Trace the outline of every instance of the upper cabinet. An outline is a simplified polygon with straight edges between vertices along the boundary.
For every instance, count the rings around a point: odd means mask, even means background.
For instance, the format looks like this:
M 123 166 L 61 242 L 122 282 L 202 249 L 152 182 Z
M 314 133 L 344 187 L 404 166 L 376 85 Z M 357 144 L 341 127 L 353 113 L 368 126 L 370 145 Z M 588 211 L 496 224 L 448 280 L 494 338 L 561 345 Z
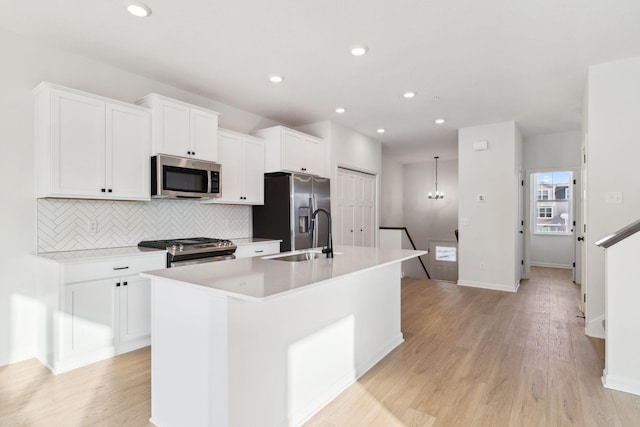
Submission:
M 245 204 L 255 205 L 264 204 L 264 143 L 262 139 L 227 130 L 220 129 L 218 136 L 218 162 L 222 165 L 221 172 L 221 181 L 222 197 L 204 201 L 208 203 Z
M 283 171 L 300 172 L 320 176 L 327 176 L 323 170 L 324 160 L 324 155 L 323 140 L 319 138 L 294 130 L 281 126 L 270 127 L 252 132 L 253 135 L 263 138 L 265 141 L 265 171 L 270 172 Z
M 43 83 L 34 89 L 36 97 L 36 123 L 37 197 L 83 198 L 127 200 L 150 200 L 150 112 L 145 108 L 48 83 Z
M 217 161 L 217 145 L 218 119 L 219 113 L 179 101 L 156 94 L 150 94 L 136 103 L 152 109 L 152 154 L 165 154 L 211 161 Z

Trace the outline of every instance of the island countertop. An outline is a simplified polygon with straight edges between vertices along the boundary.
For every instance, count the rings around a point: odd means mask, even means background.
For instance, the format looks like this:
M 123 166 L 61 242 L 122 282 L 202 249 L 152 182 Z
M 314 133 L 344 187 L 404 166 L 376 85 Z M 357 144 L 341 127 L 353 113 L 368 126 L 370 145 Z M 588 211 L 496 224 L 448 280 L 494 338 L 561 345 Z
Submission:
M 427 254 L 427 251 L 422 251 L 368 247 L 337 246 L 334 250 L 335 258 L 328 258 L 323 254 L 313 260 L 297 262 L 280 261 L 275 258 L 306 251 L 297 251 L 267 256 L 198 264 L 174 268 L 150 271 L 141 274 L 146 277 L 168 279 L 188 285 L 196 285 L 214 293 L 241 299 L 259 302 L 323 283 L 332 279 L 402 261 Z

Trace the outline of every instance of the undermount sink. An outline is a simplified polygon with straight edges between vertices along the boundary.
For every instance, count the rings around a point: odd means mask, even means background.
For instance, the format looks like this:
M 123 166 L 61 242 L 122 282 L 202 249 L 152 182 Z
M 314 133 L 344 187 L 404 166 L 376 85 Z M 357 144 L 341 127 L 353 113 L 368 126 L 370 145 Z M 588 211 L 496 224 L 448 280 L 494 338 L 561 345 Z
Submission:
M 307 261 L 319 258 L 326 258 L 326 254 L 322 253 L 318 251 L 305 251 L 307 252 L 302 252 L 288 255 L 280 256 L 269 257 L 265 259 L 268 259 L 281 261 L 292 262 L 296 262 Z

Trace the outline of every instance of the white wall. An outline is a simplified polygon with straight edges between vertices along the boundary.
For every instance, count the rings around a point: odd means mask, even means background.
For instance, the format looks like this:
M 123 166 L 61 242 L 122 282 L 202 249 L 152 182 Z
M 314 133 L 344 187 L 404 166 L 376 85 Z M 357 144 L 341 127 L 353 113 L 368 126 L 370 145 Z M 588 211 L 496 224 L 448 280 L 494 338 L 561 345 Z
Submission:
M 458 195 L 459 205 L 458 212 L 460 236 L 459 247 L 459 275 L 458 284 L 463 285 L 510 291 L 517 290 L 519 278 L 517 253 L 518 229 L 517 211 L 519 178 L 518 173 L 522 166 L 520 133 L 513 121 L 495 124 L 459 129 Z M 483 151 L 475 151 L 472 146 L 474 142 L 488 140 L 488 149 Z M 478 201 L 477 196 L 481 194 L 486 197 L 486 201 Z
M 324 121 L 295 128 L 301 131 L 323 139 L 329 143 L 325 148 L 325 170 L 330 171 L 331 187 L 331 194 L 337 194 L 337 167 L 343 167 L 376 175 L 376 209 L 375 234 L 376 246 L 379 239 L 378 229 L 380 222 L 380 195 L 382 164 L 382 143 L 337 123 L 329 121 Z M 331 205 L 332 211 L 337 212 L 334 198 Z
M 455 242 L 454 230 L 458 228 L 458 159 L 439 159 L 438 164 L 438 190 L 444 192 L 445 198 L 440 200 L 428 199 L 428 192 L 435 192 L 435 160 L 404 165 L 404 190 L 403 203 L 404 223 L 412 237 L 418 249 L 429 249 L 429 240 L 448 241 Z M 406 262 L 405 269 L 405 275 L 413 277 L 426 277 L 419 262 L 415 259 Z M 423 261 L 428 265 L 429 256 L 424 256 Z
M 7 32 L 0 31 L 0 50 L 2 54 L 2 65 L 0 69 L 0 142 L 0 155 L 4 161 L 0 171 L 2 207 L 1 217 L 3 244 L 0 248 L 0 269 L 3 273 L 0 288 L 0 365 L 32 357 L 35 353 L 35 304 L 34 300 L 35 282 L 34 264 L 32 254 L 36 253 L 36 216 L 34 148 L 34 103 L 31 90 L 42 81 L 47 81 L 129 102 L 133 102 L 149 92 L 156 92 L 210 108 L 221 113 L 220 126 L 244 132 L 277 124 L 261 117 L 163 84 L 90 59 L 35 43 Z
M 586 275 L 584 284 L 587 297 L 586 305 L 587 335 L 603 337 L 602 321 L 605 311 L 604 251 L 593 243 L 620 228 L 640 218 L 640 182 L 638 175 L 640 152 L 640 57 L 590 67 L 588 72 L 587 123 L 587 172 L 586 205 L 587 230 L 585 243 L 586 253 Z M 605 197 L 607 192 L 623 192 L 623 204 L 606 204 Z
M 388 155 L 382 154 L 382 167 L 380 183 L 381 184 L 380 193 L 380 226 L 397 227 L 404 226 L 403 211 L 403 165 Z
M 529 178 L 531 173 L 546 171 L 574 171 L 574 179 L 579 182 L 580 169 L 581 131 L 573 131 L 528 137 L 524 139 L 524 167 Z M 574 248 L 575 236 L 551 236 L 530 234 L 529 246 L 529 260 L 532 265 L 536 265 L 567 268 L 571 268 L 575 258 Z M 579 224 L 580 192 L 580 187 L 578 183 L 574 189 L 574 220 Z M 526 230 L 531 231 L 531 185 L 525 187 L 527 191 L 527 209 Z

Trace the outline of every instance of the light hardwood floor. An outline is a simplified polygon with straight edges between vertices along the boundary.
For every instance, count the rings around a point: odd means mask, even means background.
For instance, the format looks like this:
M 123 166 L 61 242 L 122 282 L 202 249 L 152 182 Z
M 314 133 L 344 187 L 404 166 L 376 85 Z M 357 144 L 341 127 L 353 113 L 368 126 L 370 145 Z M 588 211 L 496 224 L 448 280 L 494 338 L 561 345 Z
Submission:
M 406 341 L 309 421 L 306 427 L 357 426 L 640 426 L 640 397 L 604 389 L 600 381 L 604 362 L 603 341 L 584 337 L 584 322 L 577 308 L 580 289 L 570 281 L 570 271 L 534 267 L 531 280 L 524 281 L 516 294 L 459 287 L 449 283 L 405 278 L 402 295 L 402 328 Z M 20 363 L 0 368 L 0 426 L 150 426 L 150 352 L 147 348 L 54 377 L 35 360 Z

